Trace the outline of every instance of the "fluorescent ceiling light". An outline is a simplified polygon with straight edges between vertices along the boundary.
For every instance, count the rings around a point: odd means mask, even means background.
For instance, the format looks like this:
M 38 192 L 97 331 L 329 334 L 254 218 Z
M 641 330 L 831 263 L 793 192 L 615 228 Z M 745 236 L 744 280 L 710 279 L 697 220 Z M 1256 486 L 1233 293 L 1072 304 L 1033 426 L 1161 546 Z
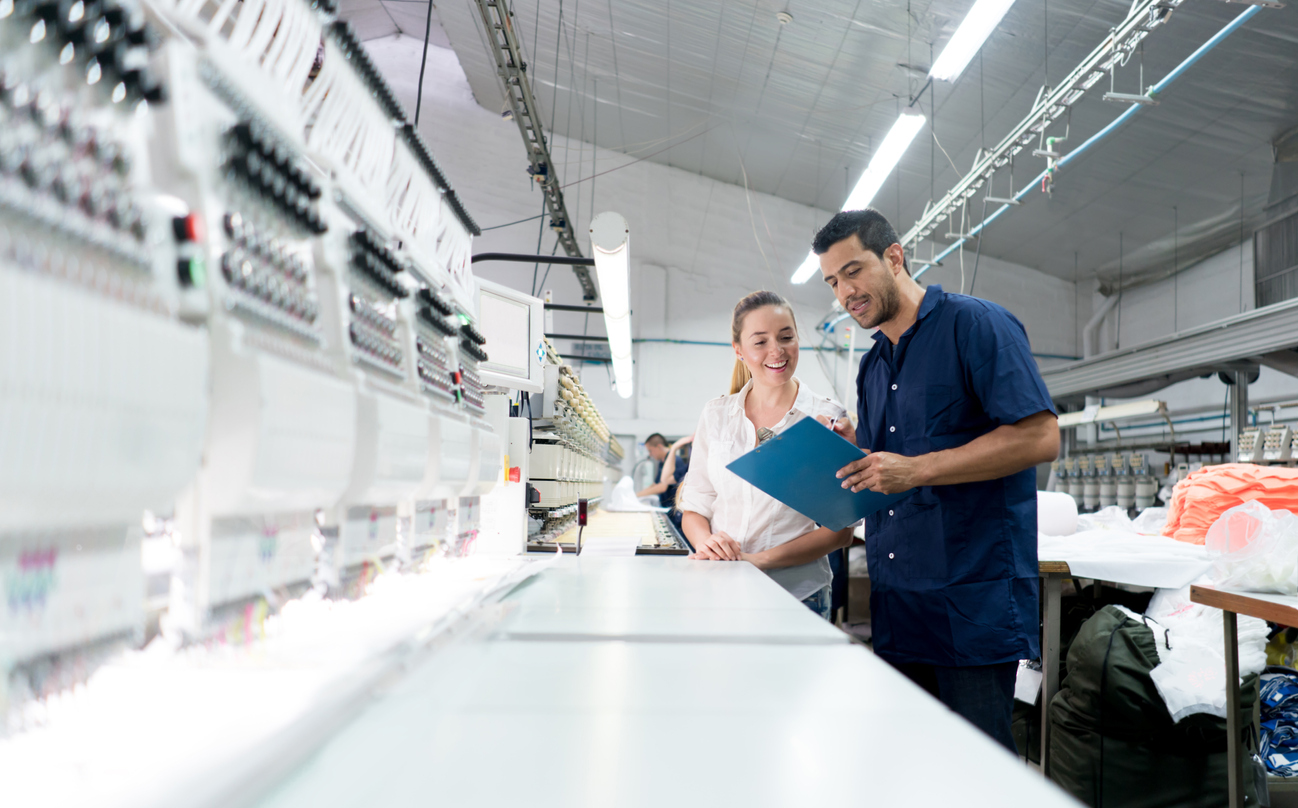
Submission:
M 931 79 L 951 82 L 957 79 L 1012 5 L 1015 0 L 977 0 L 974 4 L 946 46 L 932 65 L 928 74 Z
M 817 255 L 813 252 L 809 252 L 807 258 L 800 267 L 796 270 L 791 279 L 792 283 L 797 284 L 805 283 L 819 268 L 819 260 Z
M 867 208 L 904 153 L 926 122 L 925 115 L 907 112 L 900 116 L 873 155 L 865 171 L 840 210 L 854 210 Z M 796 284 L 804 283 L 819 267 L 818 257 L 812 252 L 793 275 L 791 281 Z
M 1158 400 L 1144 400 L 1108 406 L 1092 405 L 1081 411 L 1059 414 L 1058 419 L 1058 427 L 1064 429 L 1096 422 L 1110 422 L 1133 418 L 1155 416 L 1167 417 L 1168 413 L 1165 402 Z
M 633 390 L 632 365 L 632 343 L 629 304 L 629 229 L 626 221 L 619 213 L 603 212 L 594 217 L 589 228 L 605 323 L 609 343 L 613 373 L 618 394 L 623 398 L 630 398 Z
M 917 134 L 927 121 L 923 114 L 909 113 L 902 113 L 872 157 L 866 170 L 861 177 L 843 205 L 842 210 L 858 210 L 868 207 L 879 190 Z

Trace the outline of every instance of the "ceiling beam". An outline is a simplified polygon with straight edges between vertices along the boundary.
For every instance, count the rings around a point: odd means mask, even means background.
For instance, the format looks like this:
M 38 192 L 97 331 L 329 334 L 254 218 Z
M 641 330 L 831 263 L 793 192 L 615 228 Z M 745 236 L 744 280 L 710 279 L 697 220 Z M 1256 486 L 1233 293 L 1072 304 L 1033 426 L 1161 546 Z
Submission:
M 497 74 L 528 153 L 530 164 L 529 172 L 543 189 L 551 228 L 558 233 L 559 241 L 568 256 L 575 258 L 583 257 L 574 232 L 544 133 L 536 101 L 526 74 L 527 69 L 513 24 L 513 15 L 504 0 L 474 0 L 496 65 Z M 597 290 L 586 265 L 574 265 L 573 269 L 582 288 L 584 301 L 597 300 Z

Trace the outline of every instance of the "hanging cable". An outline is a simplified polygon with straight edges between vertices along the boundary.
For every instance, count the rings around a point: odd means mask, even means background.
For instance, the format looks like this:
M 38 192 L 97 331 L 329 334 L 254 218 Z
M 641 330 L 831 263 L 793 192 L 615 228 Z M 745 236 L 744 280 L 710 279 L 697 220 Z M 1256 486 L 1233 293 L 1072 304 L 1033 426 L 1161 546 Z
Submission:
M 1118 295 L 1117 308 L 1117 318 L 1115 338 L 1115 351 L 1120 347 L 1121 311 L 1123 287 L 1124 255 L 1124 233 L 1120 230 L 1119 239 L 1119 274 L 1117 294 Z
M 416 107 L 414 119 L 414 124 L 417 130 L 419 121 L 422 101 L 422 90 L 425 73 L 426 63 L 431 31 L 431 20 L 433 9 L 433 0 L 428 0 L 425 34 L 421 59 L 420 71 L 417 86 L 417 90 Z
M 976 250 L 975 259 L 969 293 L 971 297 L 974 293 L 974 287 L 976 280 L 981 251 L 982 234 L 978 238 L 978 242 Z M 982 222 L 986 222 L 986 209 L 987 201 L 984 196 L 982 213 L 980 218 Z
M 531 221 L 545 216 L 547 214 L 543 213 L 538 215 L 499 225 L 480 228 L 483 232 L 491 230 L 503 228 Z

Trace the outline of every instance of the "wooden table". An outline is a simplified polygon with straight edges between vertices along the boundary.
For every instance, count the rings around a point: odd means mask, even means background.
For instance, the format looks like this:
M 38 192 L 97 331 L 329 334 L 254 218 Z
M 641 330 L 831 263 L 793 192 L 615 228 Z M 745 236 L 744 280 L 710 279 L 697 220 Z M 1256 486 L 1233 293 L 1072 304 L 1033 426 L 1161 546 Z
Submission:
M 1236 614 L 1255 617 L 1287 626 L 1298 626 L 1298 598 L 1261 593 L 1248 593 L 1224 590 L 1209 586 L 1193 585 L 1191 589 L 1191 601 L 1223 610 L 1226 677 L 1228 781 L 1229 808 L 1240 808 L 1244 805 L 1243 764 L 1240 752 L 1240 735 L 1243 725 L 1238 691 L 1239 675 L 1237 621 Z
M 1059 687 L 1059 678 L 1061 642 L 1060 634 L 1061 614 L 1061 582 L 1072 575 L 1068 563 L 1061 561 L 1039 561 L 1039 573 L 1041 582 L 1040 595 L 1043 605 L 1041 647 L 1042 670 L 1041 703 L 1040 767 L 1043 774 L 1049 776 L 1049 706 Z

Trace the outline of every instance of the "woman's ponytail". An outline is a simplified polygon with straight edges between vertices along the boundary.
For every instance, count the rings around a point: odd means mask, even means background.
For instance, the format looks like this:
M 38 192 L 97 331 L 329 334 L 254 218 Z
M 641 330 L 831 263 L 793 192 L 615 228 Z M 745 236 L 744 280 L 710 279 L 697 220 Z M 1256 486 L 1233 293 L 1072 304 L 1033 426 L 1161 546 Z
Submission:
M 748 382 L 751 378 L 751 374 L 742 359 L 736 358 L 729 391 L 732 395 L 739 392 Z

